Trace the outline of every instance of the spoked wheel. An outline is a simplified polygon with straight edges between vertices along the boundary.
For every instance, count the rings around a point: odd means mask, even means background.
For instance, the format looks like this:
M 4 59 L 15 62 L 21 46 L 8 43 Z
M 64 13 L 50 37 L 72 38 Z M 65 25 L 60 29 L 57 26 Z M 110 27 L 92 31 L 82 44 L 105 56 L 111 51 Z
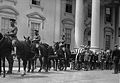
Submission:
M 58 65 L 58 69 L 61 71 L 65 68 L 64 63 L 64 61 L 62 60 L 60 61 L 59 59 Z

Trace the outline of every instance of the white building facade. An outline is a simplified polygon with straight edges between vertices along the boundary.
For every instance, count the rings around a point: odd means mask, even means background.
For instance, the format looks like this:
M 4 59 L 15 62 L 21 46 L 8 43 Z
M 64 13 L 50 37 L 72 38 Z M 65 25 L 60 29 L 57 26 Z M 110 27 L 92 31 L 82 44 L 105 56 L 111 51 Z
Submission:
M 63 35 L 65 35 L 66 41 L 66 46 L 71 49 L 78 48 L 82 45 L 89 45 L 92 49 L 96 50 L 97 49 L 113 49 L 114 45 L 116 44 L 120 44 L 119 40 L 120 34 L 120 28 L 119 30 L 120 24 L 120 4 L 119 0 L 0 0 L 0 32 L 4 34 L 10 26 L 9 19 L 15 19 L 17 22 L 18 32 L 17 36 L 19 40 L 23 40 L 23 36 L 29 36 L 33 37 L 34 33 L 33 32 L 34 29 L 38 29 L 41 36 L 41 41 L 44 42 L 48 43 L 49 45 L 53 45 L 53 42 L 61 41 Z

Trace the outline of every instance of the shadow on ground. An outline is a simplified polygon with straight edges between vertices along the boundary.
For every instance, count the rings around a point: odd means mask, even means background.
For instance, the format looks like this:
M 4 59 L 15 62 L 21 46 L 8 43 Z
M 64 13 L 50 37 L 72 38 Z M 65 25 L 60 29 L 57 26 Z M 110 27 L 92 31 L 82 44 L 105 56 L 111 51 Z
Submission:
M 36 73 L 43 74 L 64 74 L 56 71 L 57 72 L 38 72 L 34 71 L 36 72 L 29 72 L 34 74 L 34 73 L 38 74 Z
M 24 79 L 37 78 L 47 78 L 49 76 L 45 76 L 35 75 L 27 75 L 23 76 L 19 75 L 20 76 L 11 76 L 11 79 Z

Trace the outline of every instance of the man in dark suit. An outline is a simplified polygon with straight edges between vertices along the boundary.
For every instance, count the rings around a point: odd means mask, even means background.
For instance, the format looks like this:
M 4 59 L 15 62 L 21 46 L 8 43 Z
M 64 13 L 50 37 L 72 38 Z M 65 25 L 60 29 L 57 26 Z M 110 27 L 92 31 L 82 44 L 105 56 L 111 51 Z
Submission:
M 119 70 L 119 65 L 118 67 L 120 56 L 120 50 L 118 49 L 118 45 L 115 45 L 115 49 L 113 50 L 112 57 L 114 64 L 114 74 L 117 74 Z

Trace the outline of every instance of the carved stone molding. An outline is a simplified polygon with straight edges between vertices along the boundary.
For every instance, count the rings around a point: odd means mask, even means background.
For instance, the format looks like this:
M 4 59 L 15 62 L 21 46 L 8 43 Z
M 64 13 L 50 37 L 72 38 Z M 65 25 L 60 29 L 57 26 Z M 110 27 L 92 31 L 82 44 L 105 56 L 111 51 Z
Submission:
M 25 15 L 29 18 L 32 18 L 39 19 L 43 21 L 46 19 L 45 17 L 41 15 L 37 12 L 35 12 Z
M 63 18 L 62 23 L 65 24 L 75 25 L 75 23 L 72 19 L 68 18 L 64 19 Z
M 3 13 L 13 14 L 17 16 L 18 15 L 20 14 L 18 12 L 14 7 L 5 5 L 4 6 L 0 6 L 0 12 Z
M 104 30 L 104 39 L 107 32 L 108 32 L 112 34 L 112 38 L 113 38 L 114 30 L 110 27 L 105 27 Z
M 0 0 L 0 2 L 7 1 L 14 3 L 15 6 L 17 4 L 17 0 Z

